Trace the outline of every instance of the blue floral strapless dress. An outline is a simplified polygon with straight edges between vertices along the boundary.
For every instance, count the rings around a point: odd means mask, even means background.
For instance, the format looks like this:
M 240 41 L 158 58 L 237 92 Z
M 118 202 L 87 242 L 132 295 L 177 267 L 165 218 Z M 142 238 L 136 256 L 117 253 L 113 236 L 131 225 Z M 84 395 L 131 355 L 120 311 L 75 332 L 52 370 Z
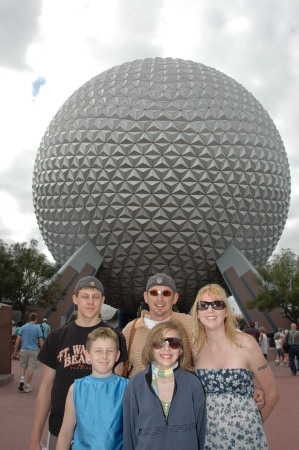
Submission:
M 254 387 L 253 382 L 253 373 L 245 369 L 196 369 L 196 374 L 200 379 L 203 385 L 206 395 L 207 422 L 206 435 L 204 450 L 237 450 L 267 450 L 268 446 L 260 414 L 256 404 L 253 398 Z

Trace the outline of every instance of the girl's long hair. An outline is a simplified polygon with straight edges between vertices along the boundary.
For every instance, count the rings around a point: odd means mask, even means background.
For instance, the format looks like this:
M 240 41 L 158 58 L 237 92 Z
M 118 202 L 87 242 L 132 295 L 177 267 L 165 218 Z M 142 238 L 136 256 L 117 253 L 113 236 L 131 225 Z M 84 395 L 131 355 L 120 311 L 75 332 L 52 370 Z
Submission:
M 205 328 L 198 317 L 197 305 L 202 299 L 204 294 L 207 293 L 215 300 L 224 300 L 226 307 L 226 312 L 227 316 L 224 322 L 224 329 L 225 335 L 231 344 L 241 348 L 241 343 L 238 337 L 239 332 L 236 331 L 237 322 L 233 315 L 232 311 L 229 304 L 225 290 L 217 284 L 209 284 L 200 289 L 196 297 L 196 299 L 191 310 L 192 322 L 192 331 L 193 353 L 194 356 L 198 355 L 207 339 L 207 336 Z

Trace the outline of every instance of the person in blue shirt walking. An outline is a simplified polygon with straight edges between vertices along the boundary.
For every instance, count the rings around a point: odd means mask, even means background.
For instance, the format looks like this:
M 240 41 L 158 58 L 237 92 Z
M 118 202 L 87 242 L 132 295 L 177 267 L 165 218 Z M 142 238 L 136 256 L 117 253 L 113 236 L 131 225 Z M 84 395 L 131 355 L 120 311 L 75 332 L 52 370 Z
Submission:
M 20 392 L 28 393 L 31 392 L 31 383 L 33 376 L 33 372 L 38 366 L 37 357 L 39 349 L 43 344 L 44 341 L 41 329 L 37 324 L 37 314 L 32 312 L 29 316 L 29 322 L 23 326 L 20 330 L 15 343 L 14 352 L 14 357 L 16 357 L 19 345 L 21 342 L 20 361 L 20 382 L 18 388 Z M 26 370 L 27 372 L 27 382 L 25 387 Z
M 40 325 L 40 329 L 41 328 L 43 334 L 43 338 L 45 339 L 47 338 L 49 333 L 50 333 L 51 329 L 47 322 L 47 320 L 45 317 Z

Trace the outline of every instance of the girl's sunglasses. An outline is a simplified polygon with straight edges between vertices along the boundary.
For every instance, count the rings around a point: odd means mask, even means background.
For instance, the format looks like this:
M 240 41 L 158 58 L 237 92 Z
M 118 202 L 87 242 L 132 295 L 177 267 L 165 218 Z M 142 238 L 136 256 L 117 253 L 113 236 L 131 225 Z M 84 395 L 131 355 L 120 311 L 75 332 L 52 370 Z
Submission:
M 211 305 L 214 310 L 223 310 L 225 307 L 225 302 L 222 300 L 216 300 L 209 302 L 205 301 L 201 301 L 197 303 L 197 310 L 203 311 L 208 310 L 209 306 Z
M 180 348 L 181 344 L 181 340 L 178 338 L 172 337 L 168 337 L 170 338 L 166 338 L 159 342 L 155 342 L 153 343 L 153 347 L 155 350 L 159 350 L 163 348 L 165 346 L 166 342 L 172 350 L 176 350 Z

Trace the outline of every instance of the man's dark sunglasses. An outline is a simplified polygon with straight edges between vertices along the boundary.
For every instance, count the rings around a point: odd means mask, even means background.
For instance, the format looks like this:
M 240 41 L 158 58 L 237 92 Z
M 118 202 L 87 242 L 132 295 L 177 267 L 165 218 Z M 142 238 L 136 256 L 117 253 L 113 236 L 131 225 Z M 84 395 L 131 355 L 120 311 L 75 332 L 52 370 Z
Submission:
M 163 348 L 166 343 L 168 343 L 169 347 L 174 350 L 176 350 L 180 348 L 181 344 L 181 340 L 178 338 L 172 337 L 168 337 L 170 338 L 166 338 L 159 342 L 155 342 L 153 343 L 153 347 L 155 350 L 159 350 Z
M 161 294 L 165 297 L 169 297 L 174 293 L 170 290 L 163 290 L 163 291 L 155 289 L 153 289 L 149 291 L 150 295 L 155 296 L 159 296 L 157 295 Z
M 225 309 L 225 302 L 222 300 L 215 300 L 210 302 L 206 301 L 201 301 L 197 303 L 197 309 L 201 311 L 209 310 L 208 309 L 210 305 L 211 305 L 214 310 L 221 310 Z

